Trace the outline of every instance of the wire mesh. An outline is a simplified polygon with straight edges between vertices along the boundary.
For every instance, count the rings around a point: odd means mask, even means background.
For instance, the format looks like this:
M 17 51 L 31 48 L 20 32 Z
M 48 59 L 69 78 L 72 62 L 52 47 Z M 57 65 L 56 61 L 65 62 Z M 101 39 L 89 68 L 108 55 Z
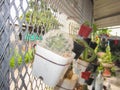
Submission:
M 34 55 L 32 58 L 29 58 L 31 55 L 28 54 L 31 50 L 33 55 L 34 53 L 34 45 L 42 40 L 42 37 L 48 30 L 58 28 L 59 23 L 55 17 L 55 14 L 52 13 L 51 10 L 50 6 L 48 7 L 44 0 L 1 0 L 0 3 L 0 49 L 0 90 L 51 90 L 51 88 L 44 84 L 39 78 L 35 78 L 32 74 L 32 64 Z

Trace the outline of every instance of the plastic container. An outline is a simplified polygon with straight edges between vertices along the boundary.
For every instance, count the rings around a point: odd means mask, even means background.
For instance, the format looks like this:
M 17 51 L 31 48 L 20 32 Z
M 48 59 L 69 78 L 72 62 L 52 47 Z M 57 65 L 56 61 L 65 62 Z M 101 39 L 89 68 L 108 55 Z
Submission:
M 81 45 L 74 41 L 74 45 L 73 52 L 77 55 L 75 55 L 74 59 L 78 59 L 82 52 L 84 51 L 85 47 Z
M 76 61 L 76 65 L 77 64 L 75 69 L 77 70 L 74 70 L 77 75 L 78 73 L 79 79 L 79 81 L 78 81 L 81 85 L 85 84 L 85 79 L 82 78 L 82 72 L 85 72 L 87 67 L 88 67 L 89 63 L 85 61 L 79 59 Z
M 63 78 L 64 75 L 72 61 L 75 55 L 76 54 L 72 54 L 74 55 L 68 58 L 65 58 L 61 56 L 56 54 L 57 53 L 54 53 L 51 51 L 39 46 L 38 44 L 36 47 L 36 52 L 33 64 L 33 69 L 32 71 L 33 75 L 39 78 L 42 78 L 44 83 L 48 85 L 49 86 L 53 87 L 58 83 L 61 78 Z
M 90 27 L 83 24 L 82 24 L 80 29 L 78 33 L 78 35 L 82 36 L 80 37 L 88 38 L 88 37 L 90 34 L 92 30 Z
M 103 82 L 104 80 L 100 71 L 97 77 L 96 76 L 95 86 L 95 90 L 103 90 Z

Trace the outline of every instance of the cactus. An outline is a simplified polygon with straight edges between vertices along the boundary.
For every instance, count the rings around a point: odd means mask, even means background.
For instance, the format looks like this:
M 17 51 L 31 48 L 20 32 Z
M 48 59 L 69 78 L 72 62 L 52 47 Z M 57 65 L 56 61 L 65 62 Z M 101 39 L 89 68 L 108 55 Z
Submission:
M 53 51 L 53 52 L 58 54 L 62 56 L 71 56 L 73 47 L 73 42 L 72 38 L 68 37 L 70 36 L 64 32 L 63 32 L 59 30 L 52 30 L 50 31 L 43 36 L 43 41 L 41 43 L 43 47 L 51 51 Z

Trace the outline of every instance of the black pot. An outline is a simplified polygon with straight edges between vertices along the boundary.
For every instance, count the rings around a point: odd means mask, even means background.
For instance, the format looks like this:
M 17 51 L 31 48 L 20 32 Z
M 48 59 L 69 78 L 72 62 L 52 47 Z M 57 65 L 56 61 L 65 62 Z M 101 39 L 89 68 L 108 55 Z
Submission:
M 85 81 L 88 85 L 91 85 L 94 79 L 93 78 L 89 78 L 89 79 Z
M 85 38 L 84 40 L 86 41 L 89 46 L 93 49 L 95 49 L 97 45 L 94 41 L 93 43 L 90 38 Z
M 78 59 L 82 52 L 84 51 L 85 47 L 81 45 L 74 41 L 74 45 L 73 52 L 77 55 L 75 55 L 74 59 Z

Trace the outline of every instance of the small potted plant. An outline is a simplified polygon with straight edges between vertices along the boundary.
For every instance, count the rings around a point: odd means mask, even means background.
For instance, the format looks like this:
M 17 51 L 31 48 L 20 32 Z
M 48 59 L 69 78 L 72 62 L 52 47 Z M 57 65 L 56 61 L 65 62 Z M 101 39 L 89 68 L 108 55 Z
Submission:
M 77 43 L 78 43 L 82 44 L 85 48 L 83 52 L 80 56 L 78 60 L 76 61 L 77 63 L 77 68 L 76 69 L 78 70 L 75 70 L 76 72 L 80 77 L 79 78 L 79 82 L 80 84 L 84 84 L 85 83 L 85 79 L 83 79 L 84 75 L 81 74 L 84 73 L 91 75 L 90 74 L 89 72 L 85 72 L 87 67 L 88 67 L 89 63 L 90 63 L 95 60 L 96 56 L 96 54 L 95 54 L 93 49 L 86 43 L 87 42 L 82 39 L 75 39 Z M 88 78 L 87 77 L 87 79 L 88 79 Z
M 111 73 L 109 69 L 113 67 L 114 66 L 112 58 L 112 55 L 110 49 L 109 42 L 108 40 L 108 44 L 106 48 L 106 52 L 103 54 L 104 55 L 100 57 L 100 62 L 104 68 L 103 75 L 106 76 L 111 76 Z
M 59 30 L 52 30 L 50 31 L 44 35 L 43 40 L 40 44 L 37 44 L 35 48 L 36 52 L 35 51 L 35 56 L 33 64 L 33 75 L 37 77 L 39 77 L 43 79 L 43 82 L 52 87 L 54 87 L 64 75 L 72 61 L 75 55 L 74 55 L 72 51 L 73 47 L 73 41 L 71 37 L 69 37 L 69 35 L 64 32 L 63 32 Z
M 112 59 L 112 55 L 110 49 L 109 42 L 108 40 L 108 44 L 106 48 L 106 52 L 102 55 L 104 56 L 101 56 L 101 62 L 104 67 L 106 67 L 111 68 L 113 65 Z

